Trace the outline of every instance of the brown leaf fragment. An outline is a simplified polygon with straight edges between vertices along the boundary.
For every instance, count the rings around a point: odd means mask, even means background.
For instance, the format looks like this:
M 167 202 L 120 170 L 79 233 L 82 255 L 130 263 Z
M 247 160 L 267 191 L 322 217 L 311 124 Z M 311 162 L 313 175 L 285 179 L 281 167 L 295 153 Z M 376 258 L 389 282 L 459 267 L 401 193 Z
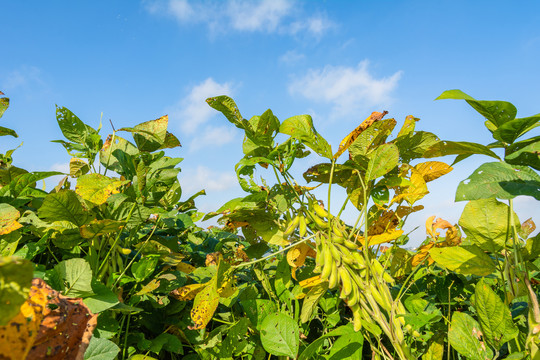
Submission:
M 521 231 L 523 235 L 523 237 L 527 238 L 530 234 L 536 230 L 536 226 L 532 218 L 529 218 L 529 219 L 522 223 L 521 226 Z
M 69 359 L 82 360 L 97 323 L 97 315 L 92 314 L 80 298 L 71 298 L 65 297 L 50 287 L 41 279 L 33 279 L 28 300 L 23 305 L 19 314 L 7 325 L 0 328 L 0 359 L 26 360 L 43 359 L 51 359 L 56 360 Z

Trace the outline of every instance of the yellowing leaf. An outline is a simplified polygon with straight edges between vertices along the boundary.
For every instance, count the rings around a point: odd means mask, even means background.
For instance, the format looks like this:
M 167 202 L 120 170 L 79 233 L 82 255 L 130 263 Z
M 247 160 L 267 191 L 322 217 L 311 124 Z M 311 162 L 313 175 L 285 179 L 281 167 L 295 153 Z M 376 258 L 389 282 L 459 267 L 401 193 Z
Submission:
M 222 297 L 226 298 L 231 296 L 236 292 L 235 283 L 235 278 L 231 276 L 222 284 L 218 290 L 218 293 L 220 297 Z
M 176 270 L 189 274 L 193 272 L 193 271 L 197 268 L 189 264 L 182 262 L 181 262 L 176 265 Z
M 368 246 L 372 246 L 388 242 L 390 242 L 397 239 L 402 235 L 404 231 L 402 230 L 390 230 L 390 231 L 377 235 L 372 236 L 368 236 Z M 364 244 L 364 237 L 360 236 L 356 236 L 356 240 L 360 247 Z
M 206 283 L 202 284 L 193 284 L 187 285 L 175 290 L 172 291 L 168 294 L 180 301 L 188 301 L 194 299 L 197 294 L 206 286 Z
M 434 247 L 435 243 L 434 242 L 430 242 L 429 244 L 423 245 L 417 250 L 416 254 L 412 257 L 411 261 L 411 265 L 414 267 L 423 262 L 426 257 L 429 257 L 428 262 L 430 266 L 433 262 L 433 258 L 432 260 L 429 256 L 429 250 Z
M 390 204 L 394 203 L 398 203 L 404 200 L 408 202 L 412 206 L 415 202 L 419 200 L 429 193 L 426 183 L 422 175 L 414 168 L 410 168 L 411 172 L 410 181 L 411 181 L 411 185 L 402 188 L 398 191 L 396 196 L 391 200 Z
M 302 288 L 309 288 L 317 285 L 321 283 L 321 276 L 319 275 L 317 275 L 310 278 L 300 281 L 300 283 L 299 283 Z
M 204 285 L 206 286 L 196 295 L 193 307 L 190 314 L 193 322 L 195 326 L 187 327 L 191 330 L 196 330 L 204 328 L 211 319 L 219 303 L 219 296 L 217 289 L 216 279 L 214 278 Z
M 78 177 L 87 173 L 91 170 L 89 166 L 84 160 L 76 158 L 72 158 L 70 161 L 69 166 L 70 172 L 69 170 L 69 175 L 74 177 Z
M 121 221 L 117 221 L 109 219 L 104 219 L 102 220 L 94 220 L 80 228 L 80 233 L 83 238 L 89 239 L 106 234 L 119 231 L 125 226 L 125 222 Z
M 303 266 L 307 256 L 315 257 L 316 253 L 314 249 L 306 243 L 302 243 L 290 249 L 287 253 L 287 260 L 289 264 L 292 268 L 292 276 L 296 279 L 295 273 L 297 268 Z
M 415 166 L 415 169 L 422 175 L 425 182 L 428 182 L 436 179 L 450 172 L 453 168 L 445 163 L 437 161 L 427 161 L 429 162 L 420 163 Z
M 22 225 L 16 221 L 19 219 L 20 215 L 19 211 L 14 207 L 3 202 L 0 206 L 0 235 L 4 235 L 9 233 L 22 227 Z
M 344 152 L 345 152 L 356 139 L 359 135 L 376 121 L 380 120 L 389 112 L 385 111 L 381 113 L 379 112 L 374 112 L 367 118 L 356 128 L 348 135 L 342 140 L 339 146 L 338 151 L 334 154 L 333 158 L 336 159 Z
M 85 175 L 78 177 L 75 192 L 84 199 L 96 205 L 100 205 L 106 202 L 110 195 L 119 193 L 118 188 L 130 182 L 128 181 L 123 181 L 115 179 L 96 173 Z
M 156 279 L 153 279 L 147 284 L 142 287 L 136 294 L 137 295 L 142 295 L 150 293 L 155 290 L 160 286 L 160 281 Z

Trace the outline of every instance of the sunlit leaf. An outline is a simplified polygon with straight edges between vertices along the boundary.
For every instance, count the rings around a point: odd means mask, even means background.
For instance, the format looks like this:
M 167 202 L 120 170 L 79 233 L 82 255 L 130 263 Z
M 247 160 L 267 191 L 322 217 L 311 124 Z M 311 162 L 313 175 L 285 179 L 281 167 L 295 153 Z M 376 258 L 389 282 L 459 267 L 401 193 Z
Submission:
M 0 325 L 6 325 L 12 318 L 18 314 L 21 306 L 26 300 L 30 289 L 33 273 L 33 265 L 27 260 L 9 257 L 0 257 Z
M 89 166 L 84 160 L 76 158 L 72 158 L 70 159 L 69 168 L 70 168 L 69 175 L 73 177 L 78 177 L 87 173 L 91 170 Z
M 313 125 L 312 117 L 308 115 L 297 115 L 283 121 L 279 130 L 281 133 L 286 134 L 301 141 L 321 156 L 331 159 L 332 155 L 331 147 L 328 143 L 322 136 L 318 134 Z
M 389 112 L 385 111 L 382 113 L 378 112 L 374 112 L 367 118 L 357 127 L 348 135 L 341 141 L 337 152 L 333 156 L 334 159 L 337 159 L 342 153 L 346 151 L 349 147 L 356 139 L 359 135 L 369 127 L 376 121 L 380 120 Z
M 492 359 L 493 353 L 491 349 L 483 340 L 479 324 L 468 314 L 460 312 L 454 312 L 452 315 L 452 320 L 448 335 L 448 340 L 455 350 L 468 359 L 477 360 L 481 360 Z
M 113 194 L 119 193 L 119 188 L 130 182 L 126 180 L 123 181 L 115 179 L 96 173 L 84 175 L 78 177 L 75 192 L 84 199 L 97 205 L 100 205 L 106 202 L 109 197 Z
M 429 251 L 430 255 L 435 261 L 439 265 L 452 271 L 465 275 L 470 275 L 487 276 L 493 273 L 496 269 L 495 263 L 493 261 L 484 251 L 475 245 L 447 247 L 437 247 L 433 248 Z
M 399 158 L 399 154 L 398 149 L 394 144 L 384 144 L 377 147 L 373 152 L 368 155 L 369 161 L 365 177 L 368 182 L 384 175 L 394 168 L 398 165 Z
M 516 165 L 524 165 L 529 166 L 537 170 L 540 170 L 540 136 L 539 136 L 517 142 L 508 147 L 506 151 L 505 161 L 511 164 Z
M 425 183 L 436 179 L 450 172 L 453 168 L 445 163 L 437 161 L 430 161 L 426 162 L 420 163 L 414 166 L 417 171 L 423 176 Z
M 19 219 L 20 215 L 19 211 L 14 207 L 8 204 L 4 203 L 0 203 L 0 235 L 4 235 L 16 230 L 22 227 L 22 225 L 16 221 Z
M 328 282 L 327 281 L 311 286 L 303 301 L 302 306 L 300 317 L 301 322 L 304 323 L 308 322 L 311 318 L 317 306 L 320 299 L 326 292 L 328 288 Z M 320 280 L 320 274 L 319 277 Z
M 483 199 L 488 198 L 511 199 L 517 196 L 522 195 L 529 195 L 540 201 L 540 176 L 535 171 L 523 166 L 515 166 L 502 162 L 492 162 L 483 164 L 479 167 L 465 180 L 459 183 L 456 193 L 456 201 Z
M 108 219 L 104 219 L 102 220 L 94 220 L 80 228 L 80 233 L 83 238 L 89 239 L 106 234 L 119 231 L 125 226 L 125 222 Z
M 420 121 L 420 119 L 413 117 L 415 116 L 410 115 L 408 116 L 407 116 L 397 136 L 397 138 L 407 135 L 414 132 L 416 124 L 416 122 Z
M 163 147 L 166 141 L 167 135 L 168 119 L 168 115 L 165 115 L 157 119 L 144 122 L 132 128 L 122 128 L 117 131 L 127 131 L 133 133 L 133 137 L 137 147 L 141 151 L 152 152 Z
M 467 155 L 480 154 L 492 157 L 499 160 L 499 156 L 486 146 L 480 144 L 467 142 L 439 141 L 427 149 L 423 156 L 427 158 L 437 157 L 451 155 Z
M 266 315 L 261 327 L 261 341 L 265 350 L 271 354 L 278 356 L 288 356 L 292 358 L 296 358 L 299 348 L 299 329 L 297 323 L 288 314 L 279 312 Z
M 38 210 L 38 215 L 42 218 L 48 221 L 55 221 L 66 220 L 78 226 L 82 226 L 91 220 L 91 215 L 83 207 L 75 192 L 71 190 L 63 190 L 57 193 L 51 193 L 45 197 L 42 205 Z
M 193 307 L 190 314 L 194 325 L 189 329 L 195 330 L 204 328 L 212 318 L 215 311 L 219 303 L 219 296 L 216 282 L 217 278 L 214 278 L 208 282 L 205 286 L 195 297 Z
M 539 123 L 540 119 L 540 114 L 531 117 L 523 118 L 517 118 L 506 122 L 499 126 L 493 133 L 493 137 L 498 140 L 511 144 L 519 137 L 534 127 Z
M 193 300 L 198 293 L 204 289 L 207 284 L 205 283 L 203 284 L 192 284 L 184 286 L 183 287 L 176 290 L 174 290 L 169 294 L 178 300 L 182 301 L 186 301 Z

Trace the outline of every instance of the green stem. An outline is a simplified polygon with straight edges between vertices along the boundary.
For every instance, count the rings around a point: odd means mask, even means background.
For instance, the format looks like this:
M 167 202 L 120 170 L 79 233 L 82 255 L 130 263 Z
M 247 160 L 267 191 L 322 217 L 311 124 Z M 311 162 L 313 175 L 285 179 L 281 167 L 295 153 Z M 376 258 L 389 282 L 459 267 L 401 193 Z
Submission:
M 124 344 L 123 353 L 122 355 L 124 359 L 126 358 L 127 346 L 129 330 L 131 314 L 128 314 L 126 330 L 125 331 Z
M 294 247 L 315 237 L 316 235 L 314 234 L 290 245 L 264 257 L 248 262 L 241 263 L 237 265 L 232 266 L 232 268 L 237 269 L 242 267 L 251 265 L 264 261 L 277 255 L 288 250 L 293 247 Z

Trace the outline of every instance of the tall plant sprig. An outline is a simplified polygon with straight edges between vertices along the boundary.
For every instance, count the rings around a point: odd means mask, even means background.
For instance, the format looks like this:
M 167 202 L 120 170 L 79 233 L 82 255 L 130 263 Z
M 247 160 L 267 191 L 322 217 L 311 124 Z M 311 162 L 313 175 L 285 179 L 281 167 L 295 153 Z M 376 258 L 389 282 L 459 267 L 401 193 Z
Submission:
M 436 100 L 445 99 L 455 99 L 464 100 L 485 118 L 485 125 L 495 141 L 487 145 L 465 142 L 442 141 L 428 150 L 426 156 L 432 157 L 448 155 L 457 155 L 454 164 L 474 154 L 487 155 L 499 161 L 483 163 L 466 179 L 459 184 L 456 194 L 456 201 L 469 201 L 460 220 L 460 224 L 474 246 L 483 251 L 490 253 L 497 263 L 492 268 L 499 268 L 501 282 L 505 291 L 505 301 L 508 306 L 513 299 L 523 294 L 518 293 L 520 282 L 526 285 L 529 309 L 528 325 L 529 333 L 526 342 L 531 358 L 535 358 L 540 355 L 539 346 L 540 311 L 536 294 L 533 290 L 530 282 L 532 263 L 540 254 L 538 246 L 540 237 L 528 238 L 531 231 L 520 231 L 517 216 L 514 212 L 514 198 L 518 196 L 530 196 L 540 201 L 540 155 L 540 136 L 522 138 L 540 125 L 540 114 L 517 119 L 517 108 L 507 101 L 493 101 L 477 100 L 459 90 L 449 90 L 442 93 Z M 489 341 L 494 350 L 498 352 L 500 344 L 494 341 Z M 502 157 L 498 155 L 492 149 L 503 149 Z M 507 200 L 507 207 L 496 199 Z M 438 258 L 442 266 L 446 265 L 444 259 Z M 504 263 L 501 267 L 498 259 L 503 259 Z M 476 275 L 489 275 L 489 270 L 484 274 Z M 516 340 L 517 349 L 520 347 Z
M 374 113 L 345 138 L 335 154 L 326 140 L 316 131 L 310 115 L 293 116 L 280 123 L 270 110 L 249 120 L 244 119 L 233 100 L 224 95 L 206 100 L 212 107 L 222 112 L 232 124 L 245 131 L 243 147 L 245 157 L 235 166 L 241 187 L 252 195 L 231 201 L 209 216 L 222 215 L 221 221 L 255 229 L 257 236 L 270 244 L 283 246 L 276 253 L 295 248 L 307 239 L 307 234 L 316 239 L 315 247 L 317 251 L 315 272 L 320 272 L 318 281 L 333 289 L 337 289 L 353 311 L 355 330 L 362 330 L 367 337 L 373 336 L 381 347 L 381 330 L 391 342 L 398 357 L 402 359 L 410 359 L 411 351 L 403 333 L 405 309 L 400 300 L 393 298 L 388 285 L 395 282 L 377 258 L 377 249 L 381 243 L 395 242 L 404 233 L 399 228 L 408 214 L 421 208 L 412 205 L 428 193 L 426 183 L 450 171 L 452 167 L 440 162 L 429 162 L 414 166 L 409 165 L 410 160 L 422 157 L 424 150 L 440 141 L 434 134 L 414 131 L 416 118 L 408 117 L 395 140 L 386 142 L 397 122 L 393 119 L 382 120 L 386 113 Z M 306 156 L 305 147 L 329 161 L 314 166 L 303 173 L 306 180 L 328 185 L 326 210 L 311 192 L 313 188 L 299 185 L 289 171 L 295 159 Z M 256 165 L 273 168 L 278 184 L 269 189 L 254 182 L 253 173 Z M 346 188 L 347 196 L 337 216 L 330 214 L 333 184 Z M 355 226 L 346 225 L 339 217 L 349 202 L 360 211 Z M 286 197 L 288 206 L 287 210 L 275 205 L 272 194 Z M 291 136 L 283 143 L 277 146 L 273 140 L 279 133 Z M 348 149 L 350 154 L 349 160 L 338 164 L 338 158 Z M 393 358 L 383 347 L 376 351 L 385 358 Z M 307 222 L 307 228 L 300 225 L 303 221 Z M 253 199 L 259 199 L 254 208 Z M 269 255 L 252 263 L 273 256 Z M 281 184 L 280 176 L 286 181 Z

